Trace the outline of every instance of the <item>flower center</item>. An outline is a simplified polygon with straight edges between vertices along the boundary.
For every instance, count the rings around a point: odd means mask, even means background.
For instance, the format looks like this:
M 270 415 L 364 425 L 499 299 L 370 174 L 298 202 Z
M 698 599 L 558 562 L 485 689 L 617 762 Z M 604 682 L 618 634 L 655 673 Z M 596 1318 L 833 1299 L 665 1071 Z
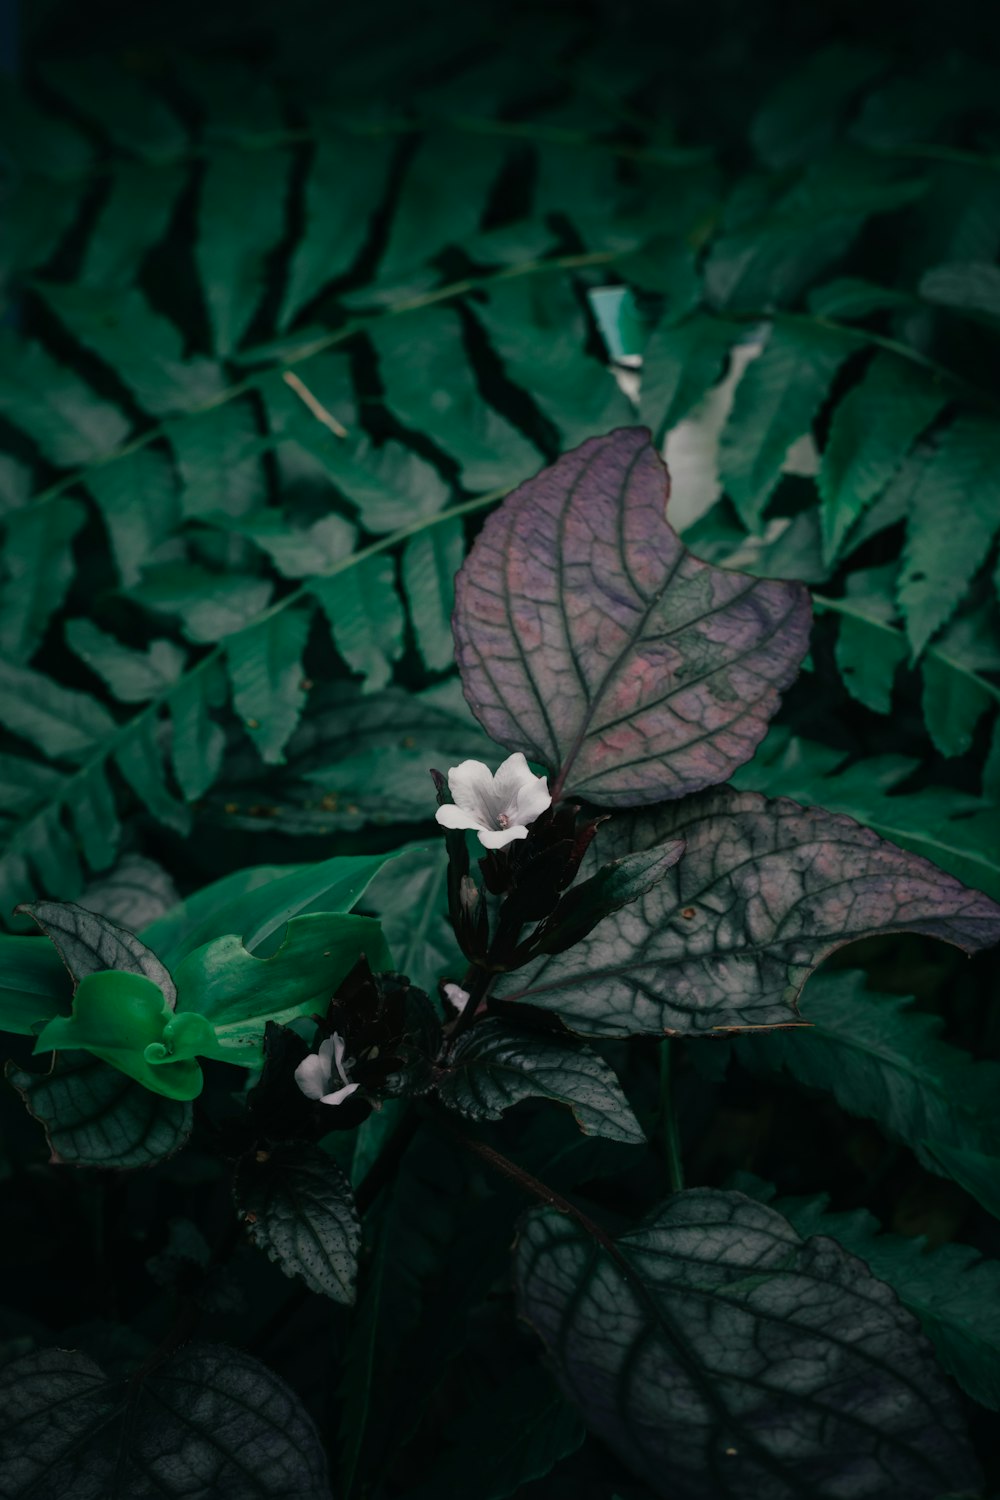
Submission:
M 501 812 L 497 814 L 497 822 L 500 830 L 505 830 L 510 826 L 511 822 L 509 815 L 505 812 Z

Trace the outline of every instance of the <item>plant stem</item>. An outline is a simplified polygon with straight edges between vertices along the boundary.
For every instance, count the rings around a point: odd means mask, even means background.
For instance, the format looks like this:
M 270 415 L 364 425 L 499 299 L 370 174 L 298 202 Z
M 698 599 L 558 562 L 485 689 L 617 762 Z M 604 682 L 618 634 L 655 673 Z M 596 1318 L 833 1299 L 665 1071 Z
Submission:
M 469 998 L 450 1032 L 451 1043 L 472 1025 L 479 1006 L 489 993 L 498 976 L 497 972 L 493 972 L 477 964 L 471 964 L 462 985 L 469 992 Z
M 684 1183 L 683 1167 L 673 1086 L 673 1056 L 671 1040 L 666 1037 L 661 1041 L 660 1049 L 659 1110 L 658 1123 L 671 1192 L 683 1191 Z
M 467 1149 L 477 1155 L 496 1171 L 513 1182 L 524 1192 L 547 1206 L 554 1208 L 568 1216 L 597 1241 L 618 1261 L 621 1257 L 610 1236 L 598 1225 L 572 1203 L 552 1188 L 485 1143 L 460 1131 L 447 1121 L 449 1132 Z

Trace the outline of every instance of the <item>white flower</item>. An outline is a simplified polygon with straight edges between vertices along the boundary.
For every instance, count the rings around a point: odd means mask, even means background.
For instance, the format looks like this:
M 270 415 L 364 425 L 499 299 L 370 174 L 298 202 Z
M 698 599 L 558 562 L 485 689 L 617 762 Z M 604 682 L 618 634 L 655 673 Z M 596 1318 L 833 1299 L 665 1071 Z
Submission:
M 313 1053 L 306 1057 L 295 1070 L 295 1079 L 301 1091 L 309 1098 L 328 1105 L 338 1105 L 357 1090 L 359 1085 L 349 1081 L 344 1065 L 345 1041 L 335 1033 L 321 1044 L 317 1053 Z M 342 1086 L 331 1090 L 330 1085 L 339 1078 Z
M 459 1014 L 463 1012 L 470 998 L 470 993 L 454 983 L 449 982 L 443 985 L 443 993 L 454 1008 Z
M 536 776 L 530 771 L 523 753 L 516 752 L 503 762 L 494 775 L 484 763 L 469 759 L 448 771 L 448 786 L 455 802 L 438 807 L 436 820 L 446 828 L 476 830 L 481 843 L 488 849 L 500 849 L 512 841 L 527 838 L 528 826 L 552 804 L 545 776 Z

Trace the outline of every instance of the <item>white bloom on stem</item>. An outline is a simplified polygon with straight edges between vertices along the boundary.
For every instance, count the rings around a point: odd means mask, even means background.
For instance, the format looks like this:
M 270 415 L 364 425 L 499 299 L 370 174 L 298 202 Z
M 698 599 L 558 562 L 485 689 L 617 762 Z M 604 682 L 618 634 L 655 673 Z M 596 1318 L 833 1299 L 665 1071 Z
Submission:
M 449 982 L 443 985 L 443 993 L 454 1008 L 459 1014 L 463 1012 L 470 998 L 470 993 L 457 984 Z
M 480 842 L 488 849 L 500 849 L 512 841 L 527 838 L 528 827 L 552 804 L 546 777 L 532 774 L 523 754 L 517 751 L 502 763 L 494 775 L 484 763 L 469 759 L 448 771 L 448 786 L 454 801 L 437 809 L 436 820 L 446 828 L 477 831 Z
M 308 1098 L 330 1105 L 338 1105 L 357 1090 L 360 1085 L 350 1082 L 344 1066 L 345 1041 L 342 1037 L 335 1033 L 320 1045 L 317 1053 L 309 1054 L 296 1069 L 294 1076 L 299 1088 Z M 339 1079 L 341 1086 L 331 1089 L 331 1085 Z

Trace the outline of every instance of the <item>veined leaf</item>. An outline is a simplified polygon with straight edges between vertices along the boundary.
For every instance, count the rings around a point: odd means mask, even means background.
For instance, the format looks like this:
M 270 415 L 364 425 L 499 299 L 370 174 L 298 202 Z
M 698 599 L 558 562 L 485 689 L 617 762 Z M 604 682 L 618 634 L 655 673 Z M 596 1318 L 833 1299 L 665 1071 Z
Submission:
M 775 1189 L 760 1181 L 739 1173 L 739 1187 L 753 1197 L 772 1204 L 805 1239 L 819 1234 L 836 1240 L 847 1252 L 860 1258 L 878 1278 L 891 1286 L 902 1303 L 918 1318 L 944 1369 L 955 1377 L 971 1397 L 994 1410 L 1000 1409 L 1000 1316 L 997 1311 L 1000 1265 L 982 1258 L 973 1247 L 956 1242 L 930 1247 L 923 1236 L 907 1237 L 882 1231 L 874 1216 L 862 1209 L 846 1212 L 831 1212 L 827 1196 L 775 1199 Z
M 117 970 L 144 977 L 160 990 L 168 1005 L 173 1006 L 176 993 L 170 973 L 154 952 L 136 936 L 108 919 L 74 904 L 41 901 L 20 908 L 30 915 L 55 946 L 75 984 L 88 976 L 108 970 Z
M 348 1306 L 354 1302 L 358 1252 L 361 1244 L 361 1225 L 349 1182 L 324 1150 L 314 1145 L 295 1143 L 244 1156 L 238 1165 L 234 1180 L 235 1205 L 252 1242 L 264 1251 L 289 1276 L 299 1276 L 311 1291 Z
M 188 639 L 198 644 L 213 644 L 251 625 L 270 603 L 272 586 L 269 580 L 245 574 L 213 572 L 194 564 L 173 563 L 146 570 L 141 585 L 130 590 L 131 598 L 148 609 L 179 616 Z
M 460 1037 L 448 1057 L 445 1074 L 438 1084 L 439 1097 L 449 1107 L 472 1120 L 497 1120 L 512 1106 L 529 1098 L 546 1098 L 569 1107 L 582 1132 L 630 1144 L 642 1144 L 646 1138 L 611 1068 L 588 1047 L 550 1035 L 517 1030 L 502 1020 L 485 1020 Z
M 122 585 L 129 588 L 138 582 L 144 565 L 157 546 L 175 530 L 180 518 L 177 478 L 167 453 L 159 447 L 147 446 L 126 454 L 105 466 L 92 467 L 85 476 L 86 486 L 94 498 L 103 518 Z
M 85 761 L 94 750 L 115 733 L 116 723 L 106 709 L 89 695 L 63 687 L 50 678 L 25 667 L 19 667 L 0 659 L 0 689 L 3 693 L 5 728 L 29 741 L 51 759 L 63 758 L 76 762 Z
M 867 989 L 863 972 L 843 970 L 816 975 L 808 987 L 803 1016 L 810 1024 L 808 1031 L 736 1038 L 736 1054 L 753 1072 L 788 1073 L 802 1084 L 829 1092 L 848 1113 L 875 1120 L 890 1138 L 905 1142 L 929 1170 L 940 1170 L 930 1152 L 924 1149 L 924 1141 L 1000 1153 L 1000 1065 L 974 1062 L 971 1056 L 941 1040 L 941 1019 L 916 1011 L 907 997 L 876 994 Z
M 1000 525 L 1000 428 L 995 421 L 976 416 L 962 416 L 955 421 L 921 469 L 911 496 L 906 548 L 898 595 L 913 655 L 918 657 L 936 632 L 947 622 L 986 557 Z
M 52 358 L 40 344 L 27 342 L 8 330 L 0 330 L 0 413 L 34 440 L 43 456 L 57 466 L 69 467 L 93 462 L 106 456 L 127 438 L 130 424 L 117 408 L 94 393 L 70 368 Z
M 311 610 L 297 608 L 278 611 L 227 639 L 226 652 L 235 709 L 266 763 L 280 762 L 283 758 L 283 749 L 294 730 L 306 701 L 302 658 L 311 623 Z
M 88 882 L 78 904 L 86 909 L 138 933 L 176 904 L 179 898 L 171 877 L 164 867 L 142 855 L 130 853 L 122 856 L 109 873 Z
M 16 1483 L 9 1496 L 53 1500 L 67 1494 L 115 1500 L 142 1492 L 179 1496 L 184 1490 L 234 1497 L 252 1474 L 252 1488 L 259 1500 L 279 1500 L 293 1494 L 300 1500 L 327 1500 L 329 1494 L 324 1453 L 315 1427 L 291 1389 L 273 1373 L 241 1350 L 206 1344 L 190 1344 L 130 1379 L 111 1378 L 82 1353 L 58 1349 L 44 1350 L 8 1364 L 1 1377 L 6 1411 L 6 1471 Z
M 431 671 L 443 671 L 452 665 L 454 652 L 451 625 L 454 602 L 454 580 L 465 554 L 464 530 L 460 518 L 455 518 L 418 533 L 407 542 L 401 562 L 402 578 L 417 645 L 425 665 Z
M 555 1210 L 537 1210 L 524 1222 L 517 1246 L 515 1276 L 519 1310 L 539 1334 L 555 1365 L 560 1386 L 581 1408 L 590 1425 L 657 1496 L 702 1500 L 774 1500 L 793 1493 L 838 1497 L 847 1470 L 856 1500 L 894 1492 L 923 1497 L 975 1493 L 980 1478 L 957 1405 L 915 1320 L 862 1264 L 829 1239 L 803 1240 L 780 1215 L 737 1193 L 700 1189 L 674 1195 L 639 1227 L 612 1240 L 590 1234 Z
M 259 457 L 270 445 L 270 439 L 258 430 L 253 407 L 248 400 L 237 400 L 167 423 L 167 431 L 176 456 L 182 481 L 181 508 L 185 517 L 198 519 L 215 515 L 241 517 L 263 506 L 267 500 L 267 482 Z
M 573 1029 L 593 1036 L 650 1032 L 682 1033 L 794 1024 L 797 998 L 810 974 L 829 953 L 858 937 L 915 930 L 975 952 L 1000 940 L 1000 907 L 986 897 L 970 891 L 926 861 L 892 846 L 846 817 L 724 788 L 649 812 L 614 818 L 601 842 L 601 858 L 681 837 L 686 843 L 684 856 L 651 891 L 627 908 L 627 917 L 607 918 L 569 952 L 544 958 L 502 979 L 495 994 L 557 1012 Z
M 145 651 L 139 651 L 125 646 L 115 637 L 102 630 L 86 617 L 66 621 L 65 632 L 67 642 L 75 653 L 105 681 L 115 698 L 124 703 L 145 702 L 164 693 L 174 685 L 184 670 L 188 654 L 182 648 L 168 639 L 154 640 Z
M 832 562 L 855 521 L 885 487 L 918 437 L 942 411 L 949 397 L 920 368 L 894 354 L 877 352 L 864 377 L 836 407 L 818 478 L 825 559 Z
M 555 794 L 565 790 L 607 807 L 674 798 L 721 780 L 751 756 L 806 647 L 809 601 L 799 585 L 759 580 L 711 568 L 688 553 L 666 520 L 667 474 L 644 429 L 625 429 L 590 441 L 520 487 L 487 521 L 456 581 L 455 650 L 468 703 L 494 740 L 556 769 Z
M 267 260 L 283 236 L 291 156 L 286 150 L 246 150 L 219 144 L 210 151 L 202 180 L 195 253 L 213 335 L 213 348 L 222 357 L 234 351 L 252 320 L 263 289 Z
M 182 335 L 177 327 L 154 310 L 138 290 L 36 282 L 36 289 L 71 334 L 100 358 L 129 386 L 142 406 L 155 415 L 196 407 L 217 397 L 223 389 L 222 373 L 213 362 L 197 356 L 185 360 Z
M 192 1105 L 157 1094 L 86 1051 L 56 1053 L 49 1071 L 41 1075 L 7 1065 L 7 1076 L 23 1098 L 29 1113 L 44 1127 L 54 1161 L 71 1165 L 125 1170 L 149 1166 L 180 1150 L 192 1130 Z
M 405 320 L 386 319 L 371 332 L 378 353 L 386 403 L 404 425 L 427 435 L 460 466 L 463 484 L 470 490 L 488 490 L 513 484 L 537 468 L 539 455 L 533 446 L 500 413 L 486 403 L 479 390 L 466 353 L 459 314 L 449 309 L 431 309 L 410 314 Z
M 758 530 L 791 444 L 811 430 L 812 422 L 841 364 L 858 344 L 851 334 L 817 324 L 781 321 L 772 325 L 764 351 L 751 362 L 737 385 L 733 406 L 722 435 L 720 447 L 720 477 L 743 522 L 751 530 Z
M 403 653 L 405 615 L 395 584 L 395 565 L 392 558 L 383 554 L 364 559 L 357 566 L 328 577 L 317 576 L 309 580 L 309 586 L 322 608 L 338 651 L 350 668 L 363 676 L 365 691 L 375 691 L 386 686 L 391 677 L 393 664 Z
M 301 579 L 326 572 L 352 554 L 356 539 L 356 528 L 340 515 L 333 513 L 322 516 L 307 527 L 292 527 L 280 513 L 271 508 L 248 516 L 243 520 L 231 524 L 231 529 L 245 535 L 270 556 L 277 570 L 286 578 Z
M 72 542 L 86 519 L 86 512 L 78 501 L 63 496 L 48 504 L 31 505 L 13 513 L 6 519 L 6 537 L 3 554 L 7 577 L 0 592 L 0 648 L 8 659 L 23 661 L 30 659 L 44 634 L 51 616 L 61 607 L 74 574 Z

